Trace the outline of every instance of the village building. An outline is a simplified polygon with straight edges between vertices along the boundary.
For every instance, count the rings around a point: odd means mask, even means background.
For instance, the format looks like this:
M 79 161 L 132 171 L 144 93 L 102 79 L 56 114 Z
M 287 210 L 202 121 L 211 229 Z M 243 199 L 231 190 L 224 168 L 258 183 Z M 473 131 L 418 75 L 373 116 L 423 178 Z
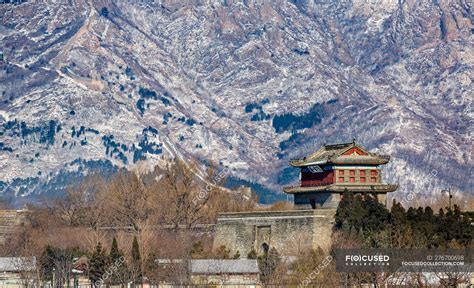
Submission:
M 186 286 L 207 287 L 260 287 L 260 271 L 256 259 L 193 259 L 189 260 L 185 259 L 155 259 L 155 262 L 158 266 L 158 273 L 160 276 L 160 281 L 158 287 L 182 287 Z
M 36 261 L 35 257 L 24 258 L 18 257 L 0 257 L 0 287 L 9 287 L 13 288 L 18 287 L 29 287 L 34 285 L 33 280 L 35 277 Z
M 192 285 L 214 285 L 211 287 L 260 287 L 259 270 L 257 260 L 253 259 L 223 260 L 210 259 L 208 260 L 191 260 L 190 267 Z
M 359 145 L 354 142 L 331 145 L 325 145 L 320 149 L 314 153 L 302 159 L 298 159 L 290 161 L 290 165 L 300 169 L 300 185 L 291 187 L 283 187 L 285 193 L 294 195 L 294 203 L 296 208 L 301 209 L 332 208 L 336 208 L 346 191 L 364 195 L 370 194 L 380 202 L 386 204 L 386 197 L 387 193 L 395 191 L 399 185 L 382 183 L 382 176 L 381 165 L 387 164 L 391 160 L 389 156 L 371 153 Z
M 89 270 L 89 259 L 85 256 L 81 256 L 81 257 L 73 259 L 72 270 L 71 269 L 72 275 L 72 279 L 70 279 L 70 282 L 65 285 L 72 287 L 90 287 L 91 283 L 89 279 L 87 271 Z

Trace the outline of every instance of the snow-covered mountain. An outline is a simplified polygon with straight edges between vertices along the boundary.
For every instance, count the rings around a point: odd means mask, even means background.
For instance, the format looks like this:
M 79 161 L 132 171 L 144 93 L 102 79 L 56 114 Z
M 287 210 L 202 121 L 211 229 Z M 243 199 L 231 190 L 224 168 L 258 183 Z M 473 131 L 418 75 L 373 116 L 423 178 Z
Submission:
M 19 4 L 0 4 L 0 96 L 0 178 L 4 195 L 36 197 L 40 194 L 59 193 L 68 183 L 96 168 L 108 173 L 119 167 L 159 164 L 166 157 L 196 157 L 204 162 L 213 161 L 222 169 L 229 167 L 233 178 L 258 183 L 277 194 L 281 194 L 281 186 L 297 180 L 296 171 L 288 167 L 288 160 L 311 153 L 324 143 L 356 140 L 369 149 L 393 156 L 383 175 L 386 181 L 400 183 L 399 195 L 409 192 L 433 193 L 450 186 L 462 193 L 473 194 L 472 166 L 474 34 L 473 3 L 467 0 L 431 1 L 418 0 L 342 1 L 139 1 L 74 0 L 70 1 L 30 1 Z

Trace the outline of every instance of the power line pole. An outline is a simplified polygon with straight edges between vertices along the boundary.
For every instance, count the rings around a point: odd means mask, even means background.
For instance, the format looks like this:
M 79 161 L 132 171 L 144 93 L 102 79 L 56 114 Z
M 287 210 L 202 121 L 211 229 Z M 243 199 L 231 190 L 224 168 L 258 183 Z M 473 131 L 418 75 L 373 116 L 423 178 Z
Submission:
M 449 196 L 449 207 L 451 211 L 451 200 L 453 196 L 451 193 L 451 186 L 448 190 Z
M 447 192 L 448 194 L 448 195 L 449 199 L 448 197 L 449 208 L 451 211 L 451 203 L 453 196 L 451 193 L 451 187 L 447 190 L 441 190 L 441 192 Z

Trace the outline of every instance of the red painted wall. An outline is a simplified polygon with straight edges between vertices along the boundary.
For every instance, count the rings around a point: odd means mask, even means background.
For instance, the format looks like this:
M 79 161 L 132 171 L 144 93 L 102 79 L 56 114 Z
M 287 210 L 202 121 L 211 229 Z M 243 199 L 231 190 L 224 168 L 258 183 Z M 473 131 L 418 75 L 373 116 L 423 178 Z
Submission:
M 331 170 L 330 171 L 326 171 L 321 173 L 314 173 L 302 172 L 301 179 L 301 187 L 315 186 L 326 185 L 334 183 L 334 172 L 335 171 Z

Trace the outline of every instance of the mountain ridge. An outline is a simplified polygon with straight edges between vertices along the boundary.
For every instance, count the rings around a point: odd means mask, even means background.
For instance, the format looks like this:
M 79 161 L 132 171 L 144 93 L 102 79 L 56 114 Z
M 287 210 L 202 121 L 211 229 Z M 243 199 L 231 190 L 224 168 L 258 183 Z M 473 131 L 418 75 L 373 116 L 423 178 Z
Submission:
M 391 155 L 393 160 L 385 168 L 384 179 L 400 182 L 400 196 L 413 191 L 429 194 L 452 185 L 459 193 L 472 194 L 472 147 L 469 140 L 472 132 L 473 24 L 472 9 L 467 1 L 428 2 L 419 1 L 367 3 L 363 1 L 346 1 L 330 3 L 324 1 L 268 2 L 210 3 L 189 5 L 171 2 L 93 1 L 76 1 L 70 3 L 43 4 L 30 2 L 0 5 L 2 26 L 3 60 L 0 64 L 0 121 L 1 175 L 5 195 L 34 196 L 45 192 L 41 185 L 59 176 L 61 169 L 83 173 L 89 166 L 81 163 L 104 161 L 110 166 L 133 168 L 142 160 L 160 164 L 162 156 L 193 157 L 231 168 L 232 176 L 261 184 L 279 194 L 289 159 L 304 156 L 318 149 L 320 145 L 355 139 L 368 149 Z M 38 177 L 38 185 L 30 189 L 11 181 Z M 439 178 L 431 179 L 432 170 L 439 172 Z

